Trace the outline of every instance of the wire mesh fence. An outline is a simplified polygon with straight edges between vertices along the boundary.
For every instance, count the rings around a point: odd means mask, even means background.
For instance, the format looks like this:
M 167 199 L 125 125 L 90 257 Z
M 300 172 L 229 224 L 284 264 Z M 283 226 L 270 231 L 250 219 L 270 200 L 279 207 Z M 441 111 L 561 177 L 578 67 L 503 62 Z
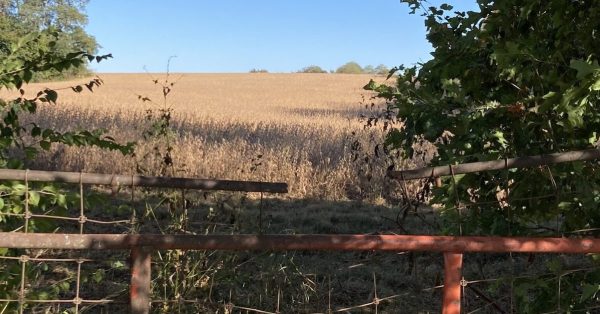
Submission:
M 363 279 L 359 278 L 365 271 L 356 271 L 354 281 L 336 277 L 353 271 L 339 269 L 331 274 L 278 274 L 286 279 L 273 277 L 254 282 L 249 277 L 232 282 L 223 282 L 218 279 L 207 279 L 204 285 L 201 278 L 195 285 L 195 291 L 180 291 L 180 297 L 172 293 L 174 282 L 169 281 L 169 291 L 163 295 L 159 256 L 167 252 L 161 251 L 153 254 L 153 259 L 158 261 L 152 265 L 152 297 L 149 301 L 153 312 L 182 312 L 186 313 L 199 312 L 214 312 L 285 313 L 295 312 L 318 313 L 345 313 L 365 310 L 371 312 L 396 312 L 399 305 L 409 302 L 412 307 L 417 306 L 435 312 L 439 312 L 439 300 L 441 293 L 440 289 L 412 289 L 391 295 L 389 280 L 382 279 L 386 273 L 380 270 L 373 276 L 371 284 L 365 284 Z M 15 291 L 15 297 L 0 300 L 2 302 L 13 303 L 14 307 L 21 304 L 24 313 L 37 312 L 74 312 L 111 313 L 128 311 L 130 300 L 129 276 L 132 269 L 127 265 L 115 268 L 114 264 L 124 261 L 120 259 L 110 261 L 97 256 L 95 259 L 85 257 L 73 258 L 44 258 L 20 257 L 10 260 L 15 265 L 5 264 L 5 267 L 18 268 L 24 262 L 28 270 L 41 268 L 45 265 L 50 266 L 43 271 L 45 278 L 34 276 L 22 276 L 18 279 L 24 283 L 24 290 Z M 46 291 L 51 286 L 61 290 L 54 294 Z M 247 289 L 247 286 L 263 284 L 263 287 Z M 379 280 L 386 282 L 387 287 L 379 287 Z M 294 298 L 303 293 L 306 299 L 298 300 Z M 50 251 L 46 253 L 53 256 L 58 253 Z M 61 278 L 49 278 L 60 274 Z
M 210 207 L 196 220 L 197 212 L 191 212 L 193 199 L 206 198 L 206 194 L 185 189 L 168 189 L 161 195 L 150 193 L 142 187 L 123 183 L 125 176 L 104 177 L 96 174 L 62 173 L 11 170 L 12 173 L 0 173 L 1 178 L 23 181 L 6 181 L 6 185 L 23 189 L 13 204 L 7 204 L 1 214 L 6 226 L 16 226 L 6 232 L 20 235 L 36 233 L 46 229 L 46 223 L 61 234 L 147 234 L 219 234 L 236 232 L 240 223 L 225 215 L 219 216 L 218 209 Z M 152 253 L 152 296 L 149 300 L 153 312 L 236 311 L 273 313 L 288 312 L 301 307 L 307 312 L 341 313 L 358 309 L 383 310 L 406 293 L 394 294 L 386 288 L 381 296 L 375 288 L 356 282 L 333 279 L 334 288 L 324 290 L 326 274 L 277 271 L 294 265 L 285 265 L 292 257 L 285 254 L 264 253 L 261 260 L 273 260 L 267 273 L 260 274 L 266 287 L 252 289 L 246 293 L 237 285 L 251 285 L 256 278 L 246 275 L 244 280 L 232 280 L 240 277 L 239 273 L 260 271 L 265 265 L 256 265 L 239 272 L 223 271 L 221 264 L 243 265 L 252 263 L 238 260 L 253 258 L 257 254 L 197 251 L 157 250 Z M 10 250 L 0 257 L 4 262 L 2 268 L 4 274 L 2 306 L 4 311 L 73 313 L 86 312 L 111 313 L 128 311 L 133 299 L 130 295 L 131 258 L 127 252 L 111 250 L 93 251 L 79 251 L 43 248 L 31 249 L 22 248 Z M 246 229 L 258 233 L 270 227 L 262 221 L 268 219 L 265 206 L 268 201 L 261 194 L 254 198 L 258 217 Z M 39 206 L 38 197 L 60 198 L 64 190 L 65 206 L 60 205 L 60 200 L 46 207 Z M 214 204 L 226 206 L 227 194 L 217 194 Z M 51 189 L 38 182 L 47 180 L 63 182 Z M 353 264 L 356 259 L 352 254 L 345 254 L 346 264 Z M 349 265 L 348 269 L 366 268 L 364 259 L 360 265 Z M 22 210 L 11 210 L 18 202 L 22 203 Z M 363 292 L 359 302 L 355 303 L 354 296 Z M 375 274 L 368 271 L 361 271 L 361 276 Z M 383 277 L 380 265 L 376 276 Z M 14 241 L 23 243 L 23 237 L 19 236 Z M 304 301 L 297 300 L 297 295 L 304 295 Z M 301 288 L 289 289 L 299 283 Z M 90 185 L 101 183 L 109 187 Z M 221 272 L 223 278 L 215 280 Z M 33 247 L 41 242 L 33 241 Z M 277 277 L 284 273 L 283 280 Z
M 395 234 L 422 232 L 426 226 L 434 233 L 442 229 L 436 211 L 415 206 L 403 211 L 401 207 L 368 212 L 355 226 L 342 212 L 328 217 L 334 234 L 352 230 L 371 234 L 363 238 L 346 239 L 342 236 L 294 237 L 296 231 L 286 219 L 294 214 L 286 212 L 276 214 L 274 207 L 281 206 L 280 199 L 264 197 L 261 187 L 270 186 L 268 193 L 273 192 L 273 185 L 240 183 L 219 186 L 244 187 L 256 196 L 235 192 L 209 194 L 186 188 L 167 188 L 156 194 L 147 190 L 131 175 L 127 186 L 112 178 L 93 181 L 85 174 L 62 174 L 57 181 L 77 186 L 50 188 L 35 182 L 52 179 L 25 171 L 17 177 L 0 176 L 8 184 L 15 195 L 2 194 L 6 201 L 0 216 L 5 227 L 2 240 L 15 242 L 3 250 L 0 283 L 2 311 L 74 313 L 154 312 L 277 313 L 398 313 L 418 311 L 422 313 L 517 313 L 539 287 L 557 292 L 558 298 L 548 301 L 553 309 L 550 313 L 580 313 L 600 311 L 593 303 L 575 309 L 566 307 L 567 298 L 584 298 L 587 287 L 575 284 L 572 278 L 593 277 L 599 270 L 599 265 L 580 254 L 600 252 L 598 239 L 565 236 L 594 235 L 597 230 L 562 230 L 551 225 L 536 226 L 548 238 L 526 238 L 404 237 Z M 447 194 L 455 199 L 455 207 L 445 209 L 459 216 L 468 209 L 493 205 L 499 210 L 508 211 L 524 203 L 531 207 L 539 199 L 557 199 L 550 179 L 548 194 L 520 197 L 499 193 L 490 199 L 460 199 L 456 173 L 448 167 L 452 179 Z M 25 246 L 25 237 L 13 238 L 9 235 L 59 231 L 60 241 L 48 233 Z M 441 251 L 461 256 L 462 265 L 449 272 Z M 301 222 L 320 230 L 321 217 L 310 220 L 304 217 Z M 100 239 L 111 234 L 120 239 L 122 247 Z M 72 247 L 82 240 L 75 235 L 96 236 L 81 247 Z M 408 181 L 402 181 L 406 198 L 413 198 Z M 358 252 L 311 252 L 316 248 L 329 250 L 344 249 Z M 447 301 L 447 286 L 460 293 Z M 452 312 L 445 302 L 457 302 L 460 306 Z M 228 249 L 258 250 L 262 252 L 227 252 Z M 201 188 L 218 189 L 219 185 L 202 183 Z M 136 284 L 149 285 L 148 291 L 136 290 Z M 274 232 L 285 234 L 280 237 L 261 234 Z M 235 235 L 242 233 L 255 234 L 246 238 Z M 578 253 L 579 255 L 558 255 L 549 253 Z M 454 282 L 443 284 L 454 273 Z M 165 235 L 145 238 L 149 234 Z M 46 243 L 63 243 L 57 247 Z M 500 180 L 511 180 L 503 175 Z
M 63 234 L 93 234 L 97 233 L 136 234 L 140 232 L 172 233 L 185 233 L 206 232 L 210 226 L 217 232 L 229 230 L 232 224 L 204 221 L 201 228 L 186 230 L 188 216 L 186 192 L 192 189 L 231 191 L 283 193 L 287 192 L 287 184 L 279 183 L 151 177 L 1 169 L 0 178 L 6 180 L 1 187 L 2 199 L 0 218 L 3 231 L 9 234 L 29 234 L 39 232 L 57 231 Z M 115 306 L 122 311 L 128 308 L 131 299 L 129 295 L 130 254 L 116 251 L 91 253 L 82 255 L 77 252 L 51 249 L 3 249 L 0 253 L 2 278 L 0 279 L 1 311 L 36 312 L 63 312 L 102 311 L 114 312 Z M 159 194 L 148 193 L 147 187 L 169 187 Z M 38 182 L 62 183 L 49 185 Z M 21 237 L 16 237 L 16 242 L 22 241 Z M 173 216 L 180 220 L 174 223 Z M 76 188 L 65 184 L 76 184 Z M 146 197 L 154 198 L 151 203 Z M 216 231 L 217 226 L 224 230 Z

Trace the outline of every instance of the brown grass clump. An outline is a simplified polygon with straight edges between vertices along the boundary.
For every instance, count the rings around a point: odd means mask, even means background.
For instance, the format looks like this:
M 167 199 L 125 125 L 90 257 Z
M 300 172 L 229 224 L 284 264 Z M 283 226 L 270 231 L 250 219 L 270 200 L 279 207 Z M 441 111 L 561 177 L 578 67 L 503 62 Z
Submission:
M 290 184 L 290 196 L 336 199 L 377 198 L 384 184 L 382 172 L 367 179 L 361 178 L 350 145 L 353 140 L 369 141 L 367 135 L 359 116 L 366 111 L 362 100 L 370 96 L 362 89 L 371 77 L 366 75 L 295 74 L 171 74 L 170 79 L 177 80 L 167 104 L 174 109 L 172 124 L 176 133 L 173 152 L 176 175 L 190 177 L 253 180 L 284 181 Z M 152 161 L 138 160 L 153 149 L 154 144 L 142 140 L 141 134 L 148 126 L 145 110 L 158 109 L 157 105 L 139 101 L 138 95 L 146 96 L 162 104 L 161 88 L 152 82 L 152 76 L 160 79 L 162 75 L 134 74 L 101 74 L 104 85 L 93 93 L 75 93 L 68 89 L 60 91 L 58 105 L 42 107 L 35 119 L 39 124 L 60 129 L 74 128 L 105 128 L 111 136 L 123 141 L 139 141 L 135 158 L 91 148 L 64 147 L 56 146 L 31 166 L 31 168 L 127 174 L 136 172 L 136 161 L 152 165 Z M 45 87 L 58 88 L 70 86 L 78 82 L 37 83 L 27 87 L 29 93 Z

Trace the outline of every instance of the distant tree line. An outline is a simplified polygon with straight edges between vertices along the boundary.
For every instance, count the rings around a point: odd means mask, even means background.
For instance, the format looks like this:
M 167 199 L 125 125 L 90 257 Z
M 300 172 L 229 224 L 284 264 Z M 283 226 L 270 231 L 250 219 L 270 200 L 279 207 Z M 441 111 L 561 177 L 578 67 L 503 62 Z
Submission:
M 386 75 L 390 72 L 389 68 L 382 64 L 375 67 L 370 65 L 363 67 L 359 64 L 353 61 L 351 61 L 344 64 L 339 67 L 334 71 L 330 71 L 331 73 L 346 74 L 367 74 Z M 311 65 L 300 70 L 299 73 L 328 73 L 320 67 L 315 65 Z
M 335 70 L 331 70 L 329 73 L 343 74 L 364 74 L 383 75 L 387 75 L 390 70 L 388 67 L 383 64 L 377 66 L 369 65 L 363 67 L 356 62 L 352 61 L 346 63 Z M 299 70 L 297 73 L 328 73 L 329 72 L 325 70 L 319 66 L 315 65 L 310 65 Z M 251 73 L 268 73 L 268 70 L 264 69 L 254 68 L 249 71 Z
M 250 70 L 249 73 L 268 73 L 269 71 L 265 69 L 259 68 L 254 68 Z
M 76 51 L 92 54 L 96 53 L 98 45 L 94 37 L 85 32 L 84 27 L 87 23 L 87 17 L 83 10 L 89 1 L 85 0 L 0 0 L 0 60 L 4 59 L 19 45 L 24 41 L 20 39 L 39 32 L 46 31 L 37 40 L 27 42 L 27 46 L 19 49 L 20 57 L 25 60 L 32 60 L 41 55 L 63 58 L 69 53 Z M 81 65 L 61 72 L 54 69 L 49 69 L 45 71 L 35 73 L 33 80 L 40 80 L 70 77 L 88 73 L 86 62 Z
M 306 67 L 305 67 L 298 71 L 298 73 L 327 73 L 327 71 L 323 69 L 319 66 L 315 65 L 311 65 Z
M 334 71 L 330 71 L 331 73 L 344 74 L 366 74 L 383 75 L 387 75 L 390 69 L 386 66 L 382 64 L 375 67 L 372 65 L 368 65 L 364 67 L 354 61 L 350 61 L 339 67 Z M 311 65 L 300 70 L 299 73 L 328 73 L 320 67 L 315 65 Z

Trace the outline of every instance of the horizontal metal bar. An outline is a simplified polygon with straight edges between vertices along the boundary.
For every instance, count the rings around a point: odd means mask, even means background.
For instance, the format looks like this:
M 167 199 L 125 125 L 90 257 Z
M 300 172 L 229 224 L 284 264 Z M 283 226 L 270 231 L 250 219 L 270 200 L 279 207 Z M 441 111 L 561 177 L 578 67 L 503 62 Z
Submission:
M 156 177 L 132 175 L 119 175 L 92 173 L 50 171 L 28 170 L 0 169 L 0 180 L 38 181 L 45 182 L 79 183 L 95 185 L 155 187 L 207 190 L 241 191 L 250 192 L 288 193 L 288 183 L 281 183 L 249 181 L 216 180 L 173 177 Z
M 0 237 L 0 248 L 55 249 L 128 249 L 141 246 L 164 250 L 174 249 L 191 250 L 307 250 L 364 251 L 378 250 L 383 251 L 407 251 L 464 252 L 520 252 L 543 253 L 600 253 L 600 238 L 544 238 L 522 237 L 435 236 L 413 235 L 246 235 L 191 235 L 121 234 L 55 234 L 33 233 L 1 232 Z
M 499 160 L 466 163 L 462 164 L 422 168 L 410 170 L 396 171 L 390 171 L 389 176 L 397 179 L 408 180 L 434 177 L 447 176 L 453 174 L 461 174 L 511 168 L 522 168 L 561 163 L 577 161 L 586 161 L 600 158 L 600 149 L 588 149 L 590 150 L 574 151 L 541 155 L 512 158 Z
M 95 304 L 125 304 L 129 302 L 122 300 L 102 299 L 98 300 L 84 299 L 77 300 L 71 299 L 23 299 L 23 303 L 74 303 L 78 301 L 82 303 Z M 19 302 L 19 299 L 0 299 L 0 302 Z

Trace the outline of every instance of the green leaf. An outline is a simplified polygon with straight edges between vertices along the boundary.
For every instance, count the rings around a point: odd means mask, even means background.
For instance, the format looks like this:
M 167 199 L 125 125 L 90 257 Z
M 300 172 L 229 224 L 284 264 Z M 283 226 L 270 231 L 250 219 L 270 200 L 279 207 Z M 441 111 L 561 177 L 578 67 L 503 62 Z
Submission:
M 495 138 L 496 138 L 498 145 L 499 143 L 501 147 L 505 148 L 508 146 L 508 142 L 505 138 L 504 133 L 501 131 L 496 131 L 491 135 Z
M 440 9 L 445 10 L 447 10 L 448 11 L 453 9 L 453 6 L 445 3 L 444 3 L 440 5 Z
M 32 80 L 33 74 L 33 72 L 29 69 L 25 69 L 23 75 L 23 82 L 24 80 L 27 84 L 28 83 Z
M 375 91 L 378 85 L 372 78 L 363 88 L 364 90 Z
M 53 130 L 49 129 L 44 129 L 41 134 L 42 138 L 46 139 L 48 138 L 54 133 Z
M 40 141 L 39 145 L 40 145 L 41 148 L 47 151 L 50 149 L 51 145 L 52 144 L 48 141 Z
M 17 214 L 18 214 L 22 213 L 23 209 L 23 207 L 19 204 L 15 204 L 11 209 L 12 213 Z
M 25 195 L 25 190 L 26 192 L 27 188 L 24 184 L 18 183 L 13 183 L 12 185 L 13 193 L 18 196 L 22 196 Z
M 56 200 L 58 206 L 65 208 L 67 207 L 67 203 L 66 196 L 62 194 L 58 194 Z
M 572 202 L 568 202 L 565 201 L 561 202 L 560 202 L 557 207 L 561 210 L 566 210 L 570 208 L 571 208 L 572 204 Z
M 63 281 L 58 284 L 59 289 L 63 291 L 68 291 L 70 290 L 70 286 L 69 282 L 65 281 Z
M 546 99 L 550 99 L 556 96 L 557 94 L 558 93 L 552 91 L 547 93 L 541 98 Z
M 59 192 L 58 191 L 56 187 L 52 185 L 47 185 L 42 188 L 42 190 L 43 192 L 55 194 Z
M 32 129 L 31 132 L 31 136 L 34 137 L 40 136 L 42 131 L 41 132 L 41 128 L 39 126 L 35 125 Z
M 34 159 L 37 155 L 38 154 L 38 150 L 36 148 L 32 147 L 26 147 L 23 149 L 25 154 L 26 158 L 30 160 Z
M 20 37 L 16 45 L 13 49 L 16 50 L 24 46 L 29 42 L 33 40 L 41 34 L 38 33 L 32 32 L 24 36 Z
M 45 90 L 46 95 L 46 99 L 51 103 L 56 103 L 58 95 L 56 91 L 48 89 Z
M 48 292 L 42 291 L 38 293 L 37 298 L 41 300 L 46 300 L 50 299 L 50 296 Z
M 100 283 L 104 278 L 104 269 L 97 269 L 99 270 L 95 271 L 92 277 L 93 279 L 96 283 Z
M 600 91 L 600 76 L 590 87 L 591 90 L 594 91 Z
M 588 138 L 588 143 L 593 145 L 594 144 L 598 141 L 598 137 L 596 132 L 594 131 Z
M 600 64 L 599 66 L 597 59 L 592 62 L 588 62 L 581 60 L 571 60 L 570 62 L 570 66 L 571 68 L 576 70 L 577 72 L 577 79 L 582 79 L 597 70 L 600 69 Z
M 29 194 L 29 204 L 35 206 L 37 206 L 39 203 L 40 199 L 40 195 L 38 192 L 34 191 L 30 191 Z
M 119 260 L 115 261 L 114 261 L 111 266 L 116 269 L 122 269 L 126 266 L 125 265 L 122 261 L 117 261 Z
M 14 80 L 15 81 L 14 84 L 17 89 L 21 89 L 21 88 L 23 84 L 23 80 L 19 77 L 15 77 Z
M 591 284 L 585 284 L 583 287 L 583 291 L 581 297 L 580 302 L 583 302 L 594 297 L 595 294 L 600 291 L 600 284 L 595 284 L 597 285 Z

